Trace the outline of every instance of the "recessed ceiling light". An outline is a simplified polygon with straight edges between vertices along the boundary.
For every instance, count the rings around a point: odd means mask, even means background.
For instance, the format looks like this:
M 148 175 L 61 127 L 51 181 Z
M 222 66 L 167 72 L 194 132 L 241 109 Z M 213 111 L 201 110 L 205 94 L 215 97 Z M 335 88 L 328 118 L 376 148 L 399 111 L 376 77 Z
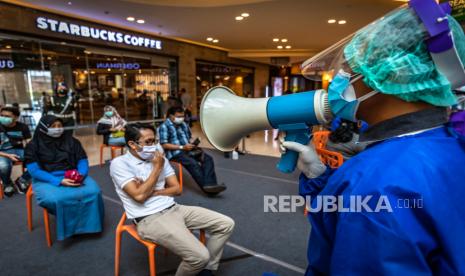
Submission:
M 242 13 L 241 16 L 244 17 L 248 17 L 251 15 L 248 13 Z
M 329 19 L 327 22 L 330 24 L 332 24 L 336 23 L 336 19 Z
M 131 16 L 130 16 L 126 18 L 127 20 L 128 21 L 132 21 L 130 22 L 135 21 L 135 18 Z
M 68 5 L 72 5 L 72 2 L 70 1 L 69 0 Z
M 211 42 L 216 43 L 220 42 L 219 41 L 218 39 L 215 39 Z
M 236 15 L 235 20 L 240 21 L 244 19 L 245 18 L 241 16 L 237 16 Z
M 281 42 L 286 43 L 284 42 L 288 42 L 288 39 L 281 39 Z
M 136 22 L 140 24 L 144 24 L 145 22 L 146 21 L 142 19 L 138 19 Z
M 278 45 L 277 48 L 279 49 L 283 49 L 283 46 L 282 45 Z
M 345 24 L 347 23 L 346 20 L 340 20 L 339 19 L 338 24 L 342 24 L 340 25 Z
M 284 48 L 289 49 L 293 48 L 289 45 L 288 45 Z
M 211 37 L 209 37 L 205 40 L 209 41 L 213 41 L 213 38 Z
M 10 49 L 11 49 L 11 45 L 6 45 L 5 48 Z
M 279 38 L 273 38 L 273 42 L 279 42 Z
M 111 70 L 111 68 L 108 68 L 107 71 L 110 72 Z
M 66 45 L 66 42 L 60 42 L 61 45 Z

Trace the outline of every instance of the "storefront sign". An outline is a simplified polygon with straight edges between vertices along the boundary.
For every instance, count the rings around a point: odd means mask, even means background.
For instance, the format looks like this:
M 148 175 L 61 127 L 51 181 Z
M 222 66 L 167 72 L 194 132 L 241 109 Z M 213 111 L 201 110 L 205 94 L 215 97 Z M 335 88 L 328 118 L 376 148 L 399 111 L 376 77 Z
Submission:
M 133 70 L 137 70 L 141 68 L 140 64 L 138 63 L 97 63 L 96 66 L 97 69 L 120 69 Z
M 162 44 L 160 40 L 155 40 L 150 38 L 118 32 L 76 24 L 43 17 L 37 17 L 36 22 L 37 28 L 48 31 L 67 34 L 73 36 L 89 38 L 134 46 L 141 47 L 152 48 L 160 50 L 162 49 Z
M 13 69 L 15 66 L 14 61 L 10 60 L 0 59 L 0 69 Z

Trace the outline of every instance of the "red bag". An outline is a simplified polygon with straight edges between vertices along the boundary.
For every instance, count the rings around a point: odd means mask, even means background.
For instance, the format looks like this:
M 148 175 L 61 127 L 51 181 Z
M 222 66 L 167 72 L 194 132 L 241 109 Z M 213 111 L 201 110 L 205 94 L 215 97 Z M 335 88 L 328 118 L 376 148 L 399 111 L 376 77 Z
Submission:
M 83 176 L 75 169 L 71 170 L 67 170 L 65 173 L 64 178 L 70 179 L 76 182 L 77 183 L 81 183 L 83 180 Z

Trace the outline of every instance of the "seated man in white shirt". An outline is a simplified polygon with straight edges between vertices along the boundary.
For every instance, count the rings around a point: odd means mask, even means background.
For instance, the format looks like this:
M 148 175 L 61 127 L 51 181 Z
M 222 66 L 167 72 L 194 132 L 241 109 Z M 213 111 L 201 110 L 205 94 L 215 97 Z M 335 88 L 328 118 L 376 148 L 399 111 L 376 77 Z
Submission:
M 122 201 L 128 218 L 134 220 L 138 233 L 143 239 L 152 241 L 168 249 L 175 254 L 181 257 L 182 261 L 176 272 L 176 276 L 197 275 L 213 275 L 212 271 L 217 270 L 224 246 L 234 229 L 234 220 L 224 215 L 204 208 L 193 206 L 187 206 L 175 203 L 173 196 L 180 195 L 180 186 L 174 172 L 167 159 L 157 149 L 157 140 L 154 128 L 150 125 L 135 124 L 126 126 L 125 138 L 129 151 L 125 154 L 116 158 L 111 162 L 110 173 L 117 192 Z M 205 247 L 189 230 L 203 229 L 211 235 Z

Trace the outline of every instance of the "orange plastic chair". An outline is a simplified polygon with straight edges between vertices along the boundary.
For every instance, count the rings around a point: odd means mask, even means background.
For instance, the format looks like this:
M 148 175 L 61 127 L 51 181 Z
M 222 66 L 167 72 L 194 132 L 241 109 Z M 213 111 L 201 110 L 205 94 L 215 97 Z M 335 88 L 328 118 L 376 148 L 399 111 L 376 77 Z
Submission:
M 1 201 L 4 197 L 4 186 L 2 181 L 0 178 L 0 199 Z M 19 161 L 13 163 L 13 166 L 17 165 L 21 165 L 22 166 L 22 170 L 24 173 L 25 169 L 23 162 Z
M 313 142 L 314 144 L 316 149 L 325 149 L 326 147 L 326 146 L 330 132 L 331 131 L 317 131 L 313 133 Z
M 33 228 L 32 225 L 32 197 L 34 193 L 32 189 L 32 185 L 30 185 L 27 191 L 26 196 L 27 216 L 28 230 L 31 232 Z M 46 209 L 44 207 L 43 209 L 43 213 L 45 230 L 45 234 L 48 247 L 51 247 L 52 245 L 51 235 L 50 228 L 49 215 Z
M 314 133 L 314 144 L 315 144 L 316 151 L 320 159 L 323 163 L 324 164 L 329 166 L 334 169 L 341 167 L 344 161 L 342 154 L 338 152 L 330 151 L 326 149 L 325 149 L 327 141 L 329 135 L 329 131 L 319 131 Z M 304 212 L 305 217 L 308 213 L 306 206 L 305 205 Z M 323 149 L 321 146 L 323 146 L 324 145 Z M 315 134 L 319 134 L 315 136 L 316 135 Z
M 103 150 L 108 147 L 110 147 L 111 153 L 111 160 L 115 158 L 116 156 L 116 151 L 119 150 L 122 155 L 124 151 L 124 146 L 112 146 L 104 144 L 101 144 L 100 149 L 100 166 L 102 167 L 104 163 L 103 154 Z
M 139 242 L 146 246 L 149 256 L 150 276 L 156 276 L 156 270 L 155 251 L 157 244 L 149 241 L 143 240 L 138 234 L 136 228 L 134 224 L 125 224 L 127 217 L 124 211 L 116 229 L 115 246 L 115 276 L 119 275 L 120 260 L 121 250 L 121 245 L 122 233 L 126 231 L 130 235 Z M 182 164 L 177 162 L 171 162 L 173 163 L 177 163 L 178 167 L 179 179 L 181 193 L 183 188 L 183 183 Z M 205 231 L 201 229 L 199 239 L 203 244 L 206 244 L 206 240 Z

